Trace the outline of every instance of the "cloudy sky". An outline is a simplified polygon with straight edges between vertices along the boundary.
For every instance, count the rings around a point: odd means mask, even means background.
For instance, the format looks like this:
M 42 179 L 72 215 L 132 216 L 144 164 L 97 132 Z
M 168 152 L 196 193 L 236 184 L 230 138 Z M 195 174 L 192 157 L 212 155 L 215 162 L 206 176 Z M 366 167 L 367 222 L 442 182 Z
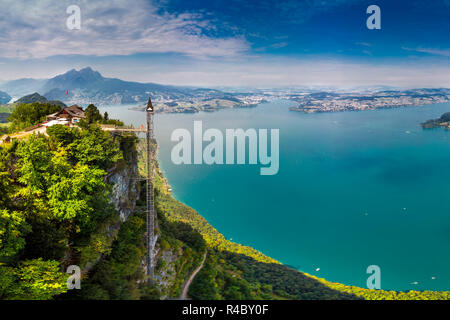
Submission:
M 47 78 L 74 68 L 90 66 L 106 76 L 144 82 L 206 86 L 249 86 L 268 87 L 292 85 L 329 85 L 342 86 L 365 85 L 422 86 L 450 86 L 450 0 L 425 1 L 421 0 L 280 0 L 276 1 L 200 0 L 88 0 L 41 0 L 37 1 L 17 0 L 0 0 L 0 81 L 26 77 Z M 381 10 L 381 30 L 369 30 L 366 26 L 367 6 L 377 4 Z M 66 8 L 76 4 L 81 10 L 81 30 L 69 29 L 66 23 L 69 15 Z

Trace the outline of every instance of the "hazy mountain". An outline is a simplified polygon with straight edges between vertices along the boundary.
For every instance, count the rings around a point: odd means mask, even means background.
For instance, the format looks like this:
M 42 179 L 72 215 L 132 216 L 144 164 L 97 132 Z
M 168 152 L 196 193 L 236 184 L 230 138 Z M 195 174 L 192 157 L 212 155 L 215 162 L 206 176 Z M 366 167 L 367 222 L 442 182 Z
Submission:
M 16 104 L 28 103 L 39 102 L 46 102 L 48 101 L 46 97 L 43 96 L 36 92 L 35 93 L 21 97 L 21 98 L 15 101 Z
M 42 90 L 47 92 L 53 89 L 68 89 L 85 88 L 87 85 L 99 87 L 104 78 L 102 77 L 100 73 L 95 71 L 89 67 L 77 71 L 73 69 L 61 75 L 56 76 L 48 80 L 43 87 Z
M 7 103 L 11 100 L 11 96 L 5 92 L 1 91 L 0 92 L 0 104 L 5 104 Z
M 47 103 L 61 106 L 62 107 L 67 107 L 65 106 L 67 105 L 60 101 L 56 100 L 49 100 L 45 97 L 36 92 L 35 93 L 28 95 L 24 96 L 13 103 L 16 105 L 19 104 L 28 103 L 32 103 L 36 102 L 43 103 Z
M 89 67 L 87 67 L 78 71 L 74 69 L 50 79 L 31 79 L 27 78 L 10 81 L 0 84 L 0 89 L 4 90 L 17 97 L 36 92 L 44 96 L 50 100 L 61 100 L 68 104 L 75 104 L 73 103 L 86 104 L 92 103 L 101 104 L 116 104 L 143 103 L 147 101 L 149 94 L 155 102 L 165 102 L 175 100 L 183 100 L 192 98 L 201 99 L 231 99 L 234 95 L 217 90 L 204 88 L 193 88 L 189 87 L 164 85 L 153 83 L 144 83 L 125 81 L 115 78 L 105 78 L 98 72 Z
M 19 79 L 5 82 L 0 85 L 0 90 L 6 91 L 10 95 L 14 97 L 18 97 L 26 95 L 35 92 L 40 92 L 47 79 L 42 79 L 22 78 L 24 79 Z
M 74 69 L 46 81 L 41 90 L 48 99 L 64 101 L 69 104 L 77 103 L 84 104 L 92 103 L 101 104 L 120 104 L 143 103 L 147 101 L 149 94 L 155 102 L 162 101 L 181 100 L 192 97 L 209 99 L 216 98 L 231 97 L 231 95 L 215 90 L 163 85 L 152 83 L 144 83 L 124 81 L 116 78 L 105 78 L 98 72 L 88 67 L 78 71 Z

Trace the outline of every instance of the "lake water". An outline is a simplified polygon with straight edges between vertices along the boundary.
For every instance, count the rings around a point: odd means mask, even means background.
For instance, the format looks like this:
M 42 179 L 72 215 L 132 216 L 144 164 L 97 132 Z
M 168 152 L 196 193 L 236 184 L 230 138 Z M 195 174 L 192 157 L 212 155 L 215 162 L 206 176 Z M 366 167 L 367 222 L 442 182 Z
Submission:
M 252 109 L 224 110 L 212 113 L 188 114 L 159 114 L 155 116 L 155 131 L 160 148 L 159 161 L 177 199 L 194 208 L 229 239 L 255 248 L 287 265 L 334 282 L 366 287 L 368 265 L 378 265 L 381 269 L 381 289 L 409 290 L 414 289 L 450 290 L 450 255 L 447 250 L 450 246 L 450 132 L 443 129 L 423 130 L 419 123 L 450 111 L 450 104 L 444 104 L 359 112 L 306 114 L 287 111 L 292 102 L 275 101 Z M 275 176 L 260 176 L 259 165 L 173 165 L 169 155 L 175 143 L 170 141 L 170 135 L 175 128 L 185 128 L 192 132 L 193 120 L 203 120 L 203 128 L 217 128 L 225 132 L 225 128 L 280 128 L 280 170 Z M 138 127 L 145 122 L 145 113 L 127 110 L 129 106 L 108 106 L 99 109 Z

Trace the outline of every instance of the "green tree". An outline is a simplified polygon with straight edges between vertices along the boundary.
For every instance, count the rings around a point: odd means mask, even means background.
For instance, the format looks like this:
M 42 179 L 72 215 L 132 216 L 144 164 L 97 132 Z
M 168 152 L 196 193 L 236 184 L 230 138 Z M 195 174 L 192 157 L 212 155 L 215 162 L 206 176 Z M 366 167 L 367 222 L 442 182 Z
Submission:
M 104 189 L 105 185 L 103 181 L 106 172 L 100 169 L 79 163 L 73 164 L 69 163 L 67 156 L 67 152 L 64 148 L 60 147 L 55 151 L 50 151 L 45 137 L 31 137 L 28 141 L 24 141 L 19 147 L 17 151 L 20 166 L 17 171 L 19 175 L 18 181 L 24 186 L 20 189 L 19 194 L 33 199 L 33 205 L 39 210 L 48 212 L 53 217 L 59 220 L 65 220 L 72 219 L 76 217 L 85 222 L 89 220 L 89 214 L 93 212 L 92 204 L 100 191 Z
M 16 154 L 19 158 L 18 163 L 18 167 L 16 171 L 19 175 L 18 180 L 23 186 L 19 192 L 20 195 L 26 197 L 36 196 L 39 198 L 34 198 L 35 202 L 41 200 L 40 196 L 47 190 L 51 175 L 52 160 L 51 162 L 52 154 L 48 146 L 47 139 L 43 136 L 36 136 L 32 135 L 29 139 L 21 142 L 17 147 Z
M 46 103 L 42 103 L 34 102 L 36 103 L 23 104 L 19 104 L 12 112 L 9 118 L 9 121 L 12 122 L 11 127 L 14 130 L 20 130 L 30 126 L 32 126 L 41 122 L 44 121 L 47 115 L 57 112 L 61 110 L 61 106 Z
M 9 170 L 12 162 L 12 154 L 11 150 L 15 147 L 17 142 L 13 142 L 13 144 L 9 147 L 3 147 L 5 146 L 0 147 L 0 191 L 1 189 L 0 196 L 0 208 L 6 207 L 11 201 L 11 194 L 13 191 L 13 180 L 11 174 Z
M 16 278 L 14 274 L 14 270 L 12 267 L 4 266 L 0 264 L 0 300 L 4 300 L 9 298 L 13 298 L 13 291 L 16 284 L 16 282 L 15 284 Z
M 102 117 L 98 109 L 95 105 L 91 104 L 86 108 L 85 112 L 86 120 L 89 124 L 102 120 Z
M 16 211 L 10 212 L 6 209 L 2 209 L 0 212 L 0 261 L 13 256 L 20 250 L 25 247 L 25 241 L 23 237 L 24 233 L 30 231 L 29 227 L 25 221 L 24 217 L 21 213 Z
M 59 262 L 50 260 L 51 261 L 47 261 L 40 259 L 27 260 L 20 263 L 18 268 L 13 271 L 16 278 L 17 283 L 14 287 L 13 294 L 14 299 L 41 300 L 47 300 L 51 299 L 56 295 L 67 292 L 67 280 L 69 275 L 61 271 L 60 270 Z
M 92 203 L 98 194 L 105 186 L 103 178 L 107 173 L 100 169 L 90 168 L 86 165 L 77 164 L 72 167 L 67 161 L 64 155 L 60 153 L 52 159 L 54 166 L 55 173 L 51 178 L 51 185 L 47 191 L 48 203 L 51 209 L 53 216 L 60 220 L 72 219 L 76 217 L 85 222 L 89 220 L 89 216 L 93 211 Z
M 46 133 L 51 137 L 62 143 L 65 147 L 74 141 L 78 134 L 78 129 L 76 128 L 72 128 L 62 125 L 54 125 L 47 128 Z
M 92 165 L 106 170 L 110 168 L 112 164 L 123 158 L 119 143 L 114 140 L 110 133 L 102 130 L 98 125 L 94 124 L 89 126 L 87 130 L 82 130 L 80 137 L 74 143 L 69 146 L 71 154 L 74 158 L 78 160 L 80 164 Z

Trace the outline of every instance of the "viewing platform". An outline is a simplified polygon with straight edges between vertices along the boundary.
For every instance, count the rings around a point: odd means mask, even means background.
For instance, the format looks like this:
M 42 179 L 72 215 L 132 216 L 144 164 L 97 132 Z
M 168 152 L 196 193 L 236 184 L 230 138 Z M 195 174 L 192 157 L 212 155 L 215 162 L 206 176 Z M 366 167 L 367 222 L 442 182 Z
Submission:
M 100 125 L 101 129 L 105 131 L 120 132 L 144 132 L 148 131 L 142 126 L 139 128 L 135 128 L 132 126 L 125 126 L 107 125 Z

